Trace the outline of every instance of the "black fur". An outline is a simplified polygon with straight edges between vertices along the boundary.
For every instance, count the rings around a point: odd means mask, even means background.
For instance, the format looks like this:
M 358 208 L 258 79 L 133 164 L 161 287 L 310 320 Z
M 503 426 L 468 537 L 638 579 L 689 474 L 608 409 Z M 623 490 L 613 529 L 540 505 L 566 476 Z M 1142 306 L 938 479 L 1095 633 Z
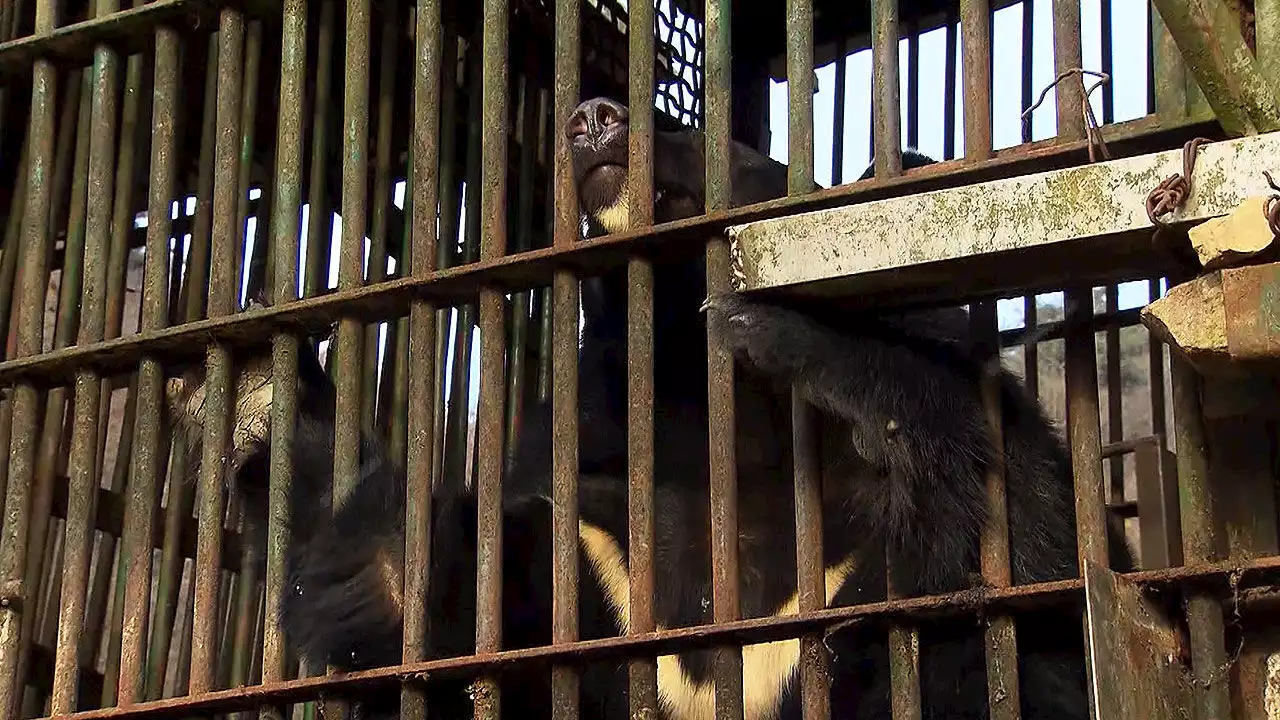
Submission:
M 977 388 L 983 369 L 968 358 L 947 321 L 913 333 L 913 315 L 887 319 L 806 313 L 737 296 L 713 297 L 701 313 L 703 262 L 685 257 L 655 266 L 655 418 L 656 618 L 663 627 L 711 622 L 705 342 L 706 325 L 741 358 L 736 384 L 742 612 L 748 617 L 770 614 L 794 591 L 795 560 L 789 386 L 797 387 L 820 411 L 826 561 L 829 567 L 852 555 L 858 567 L 834 599 L 837 606 L 885 598 L 885 547 L 895 556 L 894 586 L 905 594 L 926 594 L 970 588 L 978 569 L 978 538 L 987 516 L 984 473 L 992 455 Z M 332 386 L 305 350 L 300 353 L 300 416 L 294 449 L 294 532 L 280 617 L 292 644 L 311 659 L 353 669 L 399 663 L 401 618 L 396 599 L 403 564 L 404 476 L 374 437 L 361 440 L 361 479 L 330 522 L 327 495 L 332 473 Z M 1070 458 L 1038 406 L 1012 377 L 1001 373 L 1013 581 L 1021 584 L 1077 575 Z M 580 515 L 626 545 L 625 294 L 617 274 L 584 291 L 587 319 L 581 353 Z M 551 573 L 549 411 L 535 407 L 514 467 L 504 480 L 504 647 L 534 646 L 550 642 Z M 464 654 L 474 648 L 475 504 L 464 490 L 434 492 L 428 658 Z M 1080 612 L 1049 608 L 1019 620 L 1022 717 L 1062 719 L 1087 717 Z M 974 620 L 920 626 L 924 718 L 985 718 L 987 697 L 982 625 Z M 833 717 L 889 718 L 888 658 L 883 627 L 865 622 L 830 633 Z M 594 102 L 570 121 L 583 208 L 589 217 L 607 204 L 618 167 L 591 174 L 593 155 L 625 168 L 625 108 Z M 695 133 L 658 134 L 655 140 L 658 221 L 698 212 L 701 204 L 701 138 Z M 582 681 L 584 717 L 628 717 L 626 665 L 619 661 L 591 665 Z M 549 717 L 549 675 L 544 667 L 504 673 L 503 715 Z M 735 145 L 734 203 L 752 202 L 785 188 L 783 167 Z M 593 569 L 583 560 L 580 570 L 580 633 L 584 639 L 618 634 Z M 246 453 L 236 485 L 262 500 L 268 460 L 264 438 Z M 464 681 L 436 681 L 429 704 L 440 717 L 470 714 Z M 391 692 L 356 703 L 368 715 L 395 715 L 399 694 Z M 709 680 L 709 654 L 691 651 L 680 660 L 694 680 Z M 1113 534 L 1113 562 L 1119 570 L 1130 567 L 1127 547 Z M 783 701 L 780 718 L 800 717 L 794 690 Z M 904 166 L 930 161 L 921 155 L 904 155 Z

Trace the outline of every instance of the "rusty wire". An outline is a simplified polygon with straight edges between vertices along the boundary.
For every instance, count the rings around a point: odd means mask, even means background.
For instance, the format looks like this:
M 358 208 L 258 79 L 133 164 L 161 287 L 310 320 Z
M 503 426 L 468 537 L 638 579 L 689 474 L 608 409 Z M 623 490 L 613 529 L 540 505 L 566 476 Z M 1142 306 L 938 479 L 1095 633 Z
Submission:
M 1166 229 L 1170 226 L 1159 217 L 1182 206 L 1190 192 L 1190 181 L 1199 146 L 1212 141 L 1202 137 L 1197 137 L 1184 144 L 1183 173 L 1170 175 L 1151 191 L 1146 200 L 1147 215 L 1153 224 L 1162 229 Z
M 1094 91 L 1111 80 L 1109 73 L 1092 71 L 1077 67 L 1072 67 L 1058 74 L 1053 81 L 1044 87 L 1035 103 L 1024 110 L 1020 117 L 1024 124 L 1029 122 L 1030 116 L 1044 101 L 1049 90 L 1055 87 L 1068 77 L 1074 75 L 1090 75 L 1099 78 L 1084 92 L 1081 103 L 1081 113 L 1086 125 L 1086 137 L 1088 141 L 1089 163 L 1096 162 L 1099 153 L 1104 160 L 1111 159 L 1110 153 L 1102 137 L 1099 125 L 1089 100 Z
M 1269 227 L 1274 237 L 1280 237 L 1280 202 L 1280 194 L 1272 194 L 1266 201 L 1264 205 L 1264 214 L 1267 219 Z M 1269 188 L 1280 193 L 1280 188 L 1273 179 L 1269 171 L 1264 170 L 1263 174 L 1267 181 Z

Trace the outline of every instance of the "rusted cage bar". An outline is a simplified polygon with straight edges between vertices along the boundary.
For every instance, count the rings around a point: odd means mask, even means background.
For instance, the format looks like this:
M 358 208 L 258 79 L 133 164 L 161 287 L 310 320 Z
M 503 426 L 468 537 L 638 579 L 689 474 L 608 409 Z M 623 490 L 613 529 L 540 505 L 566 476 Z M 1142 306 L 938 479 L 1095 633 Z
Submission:
M 733 356 L 709 333 L 707 347 L 710 529 L 711 535 L 712 600 L 713 620 L 718 623 L 734 621 L 741 616 L 740 594 L 738 501 Z M 731 195 L 731 39 L 732 3 L 722 0 L 707 3 L 704 85 L 705 101 L 705 211 L 710 212 L 727 208 Z M 762 709 L 748 706 L 745 696 L 743 648 L 728 646 L 718 648 L 714 660 L 714 703 L 716 720 L 736 720 L 747 715 L 753 717 Z M 720 235 L 705 246 L 707 294 L 730 290 L 731 258 L 727 239 Z M 792 7 L 799 21 L 803 22 L 804 9 Z
M 303 181 L 304 106 L 303 99 L 306 84 L 308 7 L 300 0 L 288 0 L 282 9 L 279 109 L 275 165 L 275 202 L 270 220 L 270 249 L 273 268 L 269 290 L 274 306 L 296 301 L 298 296 L 299 264 L 299 230 Z M 292 449 L 296 428 L 299 339 L 291 333 L 277 333 L 272 340 L 272 383 L 269 512 L 266 530 L 264 580 L 265 586 L 264 617 L 278 618 L 281 590 L 287 582 L 285 561 L 291 537 L 291 497 L 294 471 Z M 262 683 L 287 680 L 292 673 L 286 639 L 277 623 L 266 621 L 262 639 Z M 263 706 L 260 713 L 261 720 L 280 720 L 287 711 L 282 707 Z
M 407 418 L 408 454 L 406 460 L 407 496 L 424 498 L 422 502 L 410 505 L 406 515 L 404 590 L 405 614 L 403 661 L 409 662 L 425 660 L 427 631 L 425 624 L 431 559 L 430 544 L 432 509 L 430 498 L 436 476 L 435 446 L 432 429 L 437 400 L 433 394 L 436 375 L 436 306 L 425 302 L 415 302 L 410 309 L 408 356 L 416 370 L 408 378 Z M 434 232 L 440 193 L 438 175 L 442 121 L 453 121 L 451 116 L 441 114 L 439 102 L 442 93 L 440 68 L 445 44 L 457 42 L 452 34 L 442 33 L 440 2 L 420 3 L 416 9 L 414 111 L 409 176 L 404 196 L 413 221 L 408 244 L 408 262 L 412 275 L 424 275 L 436 270 L 438 244 L 443 244 Z M 401 689 L 401 714 L 408 720 L 425 718 L 427 698 L 423 689 L 407 682 Z M 442 92 L 452 94 L 455 88 L 448 86 Z
M 13 388 L 12 400 L 14 429 L 10 451 L 4 525 L 0 537 L 0 708 L 15 715 L 22 700 L 21 644 L 20 630 L 32 596 L 32 583 L 25 572 L 36 442 L 35 433 L 41 394 L 31 383 L 22 383 Z M 51 61 L 41 59 L 34 62 L 28 131 L 27 184 L 22 230 L 21 287 L 17 310 L 17 357 L 39 354 L 43 346 L 43 301 L 47 279 L 47 254 L 53 239 L 47 223 L 50 206 L 50 171 L 53 160 L 55 103 L 57 88 L 57 73 Z M 44 0 L 36 4 L 35 33 L 50 33 L 56 25 L 56 6 L 53 0 Z
M 487 450 L 476 459 L 477 536 L 476 653 L 483 653 L 502 649 L 502 512 L 503 428 L 505 319 L 503 293 L 495 288 L 480 288 L 478 307 L 480 331 L 480 392 L 475 441 Z M 483 13 L 482 110 L 482 143 L 479 214 L 480 218 L 480 259 L 494 260 L 505 254 L 508 235 L 506 205 L 508 198 L 506 174 L 509 116 L 509 68 L 507 54 L 509 43 L 509 12 L 507 0 L 485 0 Z M 500 695 L 496 676 L 486 675 L 477 680 L 474 692 L 475 718 L 495 720 L 500 716 Z
M 654 388 L 654 285 L 652 260 L 642 256 L 632 256 L 627 261 L 627 416 L 629 620 L 627 624 L 628 635 L 655 631 L 654 606 L 654 415 L 653 410 Z M 655 87 L 654 8 L 648 3 L 629 5 L 628 28 L 629 107 L 627 229 L 644 228 L 653 224 L 654 170 L 653 146 L 654 112 L 652 105 Z M 629 700 L 632 717 L 640 717 L 658 713 L 657 659 L 636 657 L 629 664 Z
M 552 643 L 569 643 L 579 639 L 579 515 L 578 492 L 579 443 L 578 402 L 579 280 L 571 270 L 562 267 L 554 275 L 551 306 L 542 311 L 551 313 L 552 327 L 552 446 L 553 556 Z M 555 4 L 554 117 L 560 122 L 571 115 L 578 103 L 581 87 L 582 0 L 557 0 Z M 553 222 L 553 247 L 568 247 L 579 238 L 580 217 L 567 133 L 554 131 L 554 158 L 552 166 Z M 575 720 L 580 716 L 580 678 L 576 667 L 558 664 L 552 668 L 551 706 L 556 717 Z

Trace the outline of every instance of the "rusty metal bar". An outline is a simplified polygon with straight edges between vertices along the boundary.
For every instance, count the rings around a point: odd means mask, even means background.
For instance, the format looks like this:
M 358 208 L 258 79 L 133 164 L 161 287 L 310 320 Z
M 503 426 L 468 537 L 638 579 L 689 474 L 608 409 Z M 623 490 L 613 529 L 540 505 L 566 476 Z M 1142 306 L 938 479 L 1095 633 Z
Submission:
M 736 621 L 741 615 L 739 592 L 738 495 L 735 447 L 734 359 L 731 350 L 709 332 L 707 339 L 707 358 L 712 597 L 713 620 L 717 623 Z M 731 145 L 731 1 L 717 0 L 706 4 L 704 93 L 705 97 L 705 211 L 728 209 L 731 195 L 730 149 Z M 724 645 L 716 650 L 713 669 L 715 717 L 719 720 L 739 720 L 744 714 L 742 649 Z M 705 245 L 707 294 L 730 291 L 731 259 L 727 237 L 718 234 Z M 804 74 L 810 84 L 808 112 L 800 113 L 793 104 L 789 109 L 791 131 L 807 123 L 808 130 L 789 135 L 792 149 L 808 140 L 808 158 L 812 158 L 812 63 Z M 811 48 L 811 30 L 802 27 L 797 39 L 794 32 L 788 34 L 788 77 L 792 79 L 793 43 L 806 43 Z M 788 31 L 794 31 L 809 12 L 789 1 L 787 12 Z M 812 184 L 812 163 L 810 159 L 806 176 Z M 789 94 L 804 90 L 791 88 Z
M 310 128 L 311 142 L 309 175 L 307 183 L 309 207 L 303 297 L 315 296 L 327 287 L 330 265 L 330 250 L 332 235 L 330 205 L 327 198 L 327 172 L 329 152 L 329 123 L 327 117 L 333 103 L 333 62 L 336 55 L 336 26 L 337 0 L 320 0 L 318 18 L 317 55 L 313 69 L 315 81 Z
M 407 497 L 421 499 L 409 505 L 406 517 L 404 569 L 405 612 L 403 658 L 406 663 L 425 659 L 427 625 L 426 602 L 431 562 L 430 547 L 432 507 L 431 502 L 437 466 L 433 457 L 438 448 L 432 440 L 437 398 L 435 394 L 437 307 L 425 301 L 415 301 L 411 306 L 408 328 L 408 357 L 416 370 L 408 375 L 407 402 Z M 409 180 L 406 189 L 406 209 L 412 213 L 412 230 L 407 251 L 408 272 L 415 276 L 430 273 L 436 268 L 438 246 L 442 244 L 435 233 L 440 191 L 438 171 L 442 145 L 440 100 L 443 52 L 440 1 L 420 2 L 416 9 L 416 34 L 414 110 Z M 401 689 L 401 717 L 407 720 L 421 720 L 426 717 L 426 694 L 421 688 L 407 683 Z
M 628 499 L 629 635 L 654 631 L 654 476 L 654 375 L 653 268 L 650 259 L 634 255 L 628 259 L 627 346 Z M 653 225 L 653 122 L 655 87 L 655 11 L 652 3 L 629 4 L 628 33 L 629 92 L 628 217 L 630 229 Z M 639 657 L 629 660 L 630 712 L 632 717 L 656 716 L 658 709 L 656 657 Z
M 1093 315 L 1092 288 L 1068 288 L 1064 293 L 1066 316 L 1073 329 L 1065 335 L 1065 378 L 1068 404 L 1067 411 L 1068 435 L 1071 445 L 1073 472 L 1075 480 L 1076 514 L 1079 554 L 1082 563 L 1086 560 L 1109 567 L 1105 513 L 1106 484 L 1102 471 L 1095 337 L 1091 322 Z
M 1024 339 L 1022 343 L 1024 366 L 1023 384 L 1029 396 L 1039 398 L 1039 357 L 1038 352 L 1039 346 L 1037 313 L 1038 315 L 1037 296 L 1032 292 L 1024 297 Z
M 232 360 L 229 349 L 215 343 L 207 346 L 205 419 L 198 487 L 198 540 L 193 589 L 192 652 L 189 682 L 191 691 L 197 693 L 212 690 L 216 681 L 221 574 L 222 534 L 226 504 L 222 456 L 230 440 L 230 416 L 233 394 Z M 238 274 L 236 265 L 237 249 L 242 237 L 237 221 L 241 129 L 242 75 L 245 31 L 243 14 L 229 10 L 222 12 L 218 35 L 218 64 L 214 186 L 212 209 L 212 239 L 208 307 L 210 317 L 234 313 Z
M 944 75 L 943 138 L 943 159 L 949 160 L 955 157 L 957 83 L 956 79 L 958 58 L 958 32 L 957 25 L 959 20 L 958 7 L 954 4 L 948 4 L 946 21 Z
M 1114 60 L 1113 45 L 1112 0 L 1099 0 L 1100 24 L 1100 36 L 1101 72 L 1113 77 Z M 1111 124 L 1114 120 L 1115 93 L 1114 82 L 1109 82 L 1102 86 L 1102 124 Z
M 819 417 L 816 409 L 794 391 L 791 399 L 795 492 L 795 520 L 797 535 L 797 588 L 799 613 L 808 613 L 825 608 L 826 595 L 823 549 L 822 483 L 820 462 Z M 803 717 L 807 720 L 817 720 L 830 718 L 830 693 L 828 685 L 828 657 L 822 633 L 812 633 L 801 637 L 800 691 Z
M 69 499 L 65 535 L 65 556 L 51 704 L 52 713 L 70 712 L 76 708 L 80 647 L 89 573 L 89 559 L 94 537 L 94 512 L 100 475 L 98 471 L 98 427 L 102 388 L 99 373 L 90 366 L 77 371 L 70 455 Z M 119 99 L 116 86 L 119 70 L 119 57 L 107 46 L 99 46 L 95 52 L 85 235 L 80 324 L 77 343 L 100 342 L 104 337 L 106 316 L 107 264 L 112 220 L 111 216 L 114 182 Z M 95 10 L 99 16 L 119 9 L 117 0 L 97 0 Z
M 993 151 L 992 110 L 992 69 L 993 57 L 991 37 L 991 8 L 988 0 L 961 0 L 960 7 L 963 58 L 961 63 L 963 75 L 965 160 L 973 163 L 991 158 Z
M 819 447 L 816 411 L 800 393 L 793 390 L 791 395 L 796 534 L 797 588 L 800 613 L 825 608 L 825 593 Z M 794 196 L 812 192 L 814 179 L 813 92 L 813 6 L 811 0 L 788 0 L 787 27 L 788 125 L 788 194 Z M 799 685 L 803 714 L 806 720 L 816 720 L 830 715 L 826 651 L 821 634 L 811 633 L 801 637 Z M 839 107 L 836 112 L 842 119 L 845 108 Z M 714 370 L 709 366 L 709 375 L 714 378 Z M 842 69 L 846 58 L 838 60 Z M 732 357 L 726 361 L 732 369 Z M 837 93 L 843 97 L 842 87 Z
M 163 469 L 163 396 L 164 370 L 158 358 L 146 355 L 140 364 L 137 385 L 137 408 L 134 466 L 128 489 L 128 508 L 120 545 L 121 565 L 125 579 L 123 625 L 117 701 L 124 706 L 144 699 L 145 657 L 151 594 L 154 522 Z M 178 37 L 173 30 L 163 28 L 156 33 L 151 149 L 150 184 L 144 287 L 140 318 L 143 333 L 167 325 L 167 248 L 172 228 L 170 208 L 175 188 L 175 146 L 178 93 Z
M 949 594 L 834 608 L 814 612 L 747 619 L 726 624 L 664 630 L 641 636 L 633 635 L 442 659 L 331 676 L 215 691 L 199 696 L 168 699 L 122 708 L 109 708 L 63 716 L 70 720 L 124 720 L 128 718 L 168 718 L 247 709 L 265 702 L 294 702 L 315 697 L 319 693 L 346 693 L 396 685 L 402 677 L 426 674 L 435 677 L 472 675 L 480 668 L 500 666 L 507 668 L 562 659 L 578 664 L 641 654 L 662 655 L 731 642 L 736 644 L 769 642 L 788 638 L 855 619 L 874 622 L 901 617 L 938 618 L 971 616 L 978 607 L 990 612 L 1008 612 L 1055 603 L 1081 603 L 1085 583 L 1079 578 L 1000 589 L 967 590 Z M 1233 590 L 1273 584 L 1280 578 L 1280 557 L 1270 556 L 1245 562 L 1233 561 L 1123 574 L 1125 580 L 1154 588 L 1188 587 L 1227 593 Z
M 1161 438 L 1161 447 L 1166 446 L 1167 430 L 1164 352 L 1164 345 L 1149 329 L 1146 334 L 1149 348 L 1148 374 L 1151 396 L 1152 433 Z M 1161 296 L 1160 279 L 1154 278 L 1148 281 L 1148 303 L 1153 302 Z
M 997 373 L 1000 361 L 1000 347 L 995 300 L 971 304 L 971 333 L 981 347 L 977 355 L 989 368 L 982 374 L 981 392 L 988 430 L 994 450 L 992 465 L 985 471 L 989 514 L 981 539 L 981 570 L 984 581 L 991 587 L 1009 587 L 1011 583 L 1008 508 L 1006 488 L 1004 441 L 1000 377 Z M 1013 618 L 1005 614 L 989 617 L 985 625 L 986 657 L 989 715 L 994 720 L 1017 720 L 1020 716 L 1020 698 L 1016 630 Z
M 242 290 L 251 273 L 252 258 L 246 256 L 248 231 L 250 174 L 254 150 L 257 111 L 262 57 L 262 21 L 255 20 L 247 23 L 242 64 L 243 78 L 239 145 L 241 157 L 237 175 L 238 192 L 236 221 L 241 240 L 236 246 L 235 279 L 235 307 L 242 310 L 248 298 L 242 299 Z M 255 255 L 260 254 L 268 242 L 265 217 L 257 233 Z
M 501 508 L 504 366 L 505 327 L 503 291 L 485 286 L 479 292 L 478 310 L 480 329 L 480 393 L 475 442 L 486 450 L 476 458 L 477 536 L 476 653 L 496 652 L 502 645 L 502 512 Z M 482 82 L 482 128 L 481 179 L 479 185 L 480 251 L 481 260 L 493 260 L 505 254 L 507 243 L 506 211 L 509 110 L 508 81 L 509 0 L 485 0 L 483 5 Z M 478 680 L 473 693 L 476 720 L 497 720 L 501 701 L 496 675 L 486 674 Z M 464 341 L 462 328 L 458 330 L 458 340 Z M 460 394 L 454 394 L 454 402 L 459 402 Z M 465 390 L 460 401 L 465 404 Z
M 1123 381 L 1121 373 L 1121 357 L 1120 328 L 1114 324 L 1105 331 L 1108 434 L 1108 443 L 1120 442 L 1124 438 L 1123 425 L 1124 420 L 1123 405 Z M 1124 501 L 1124 458 L 1119 456 L 1114 456 L 1108 460 L 1110 477 L 1108 498 L 1110 503 L 1120 503 Z M 1105 287 L 1105 312 L 1110 315 L 1118 312 L 1118 285 L 1110 284 Z
M 273 255 L 273 271 L 270 286 L 274 306 L 296 301 L 298 294 L 300 223 L 302 196 L 305 121 L 303 100 L 307 78 L 307 9 L 305 0 L 286 0 L 283 10 L 281 36 L 281 67 L 276 145 L 274 201 L 270 221 L 270 248 Z M 287 581 L 285 560 L 290 542 L 293 470 L 292 448 L 296 426 L 298 337 L 289 333 L 278 333 L 273 340 L 270 473 L 265 555 L 264 622 L 262 648 L 262 683 L 282 681 L 290 675 L 290 653 L 278 621 L 281 589 Z M 262 706 L 259 715 L 262 720 L 280 720 L 286 710 L 281 706 Z
M 1081 38 L 1081 13 L 1080 0 L 1052 0 L 1052 23 L 1054 38 L 1054 71 L 1059 75 L 1073 68 L 1080 68 L 1082 63 Z M 1085 137 L 1085 120 L 1082 112 L 1084 95 L 1082 78 L 1076 74 L 1063 79 L 1055 88 L 1057 113 L 1056 118 L 1057 135 L 1060 140 L 1068 141 Z
M 898 42 L 900 37 L 898 3 L 894 0 L 873 0 L 872 5 L 872 57 L 873 75 L 872 79 L 873 147 L 875 174 L 878 179 L 901 174 L 901 148 L 899 64 Z
M 399 39 L 402 34 L 406 5 L 397 0 L 382 3 L 379 11 L 382 15 L 381 38 L 379 42 L 378 73 L 377 123 L 375 131 L 373 196 L 370 211 L 369 244 L 366 281 L 371 284 L 383 281 L 387 276 L 389 237 L 389 210 L 392 206 L 393 181 L 391 177 L 394 106 Z M 365 328 L 363 368 L 363 426 L 371 430 L 376 428 L 379 366 L 379 337 L 382 323 L 372 323 Z M 391 376 L 385 372 L 384 381 L 389 383 Z M 388 350 L 394 347 L 393 343 L 387 343 Z M 386 361 L 392 357 L 388 351 Z
M 578 418 L 579 280 L 570 268 L 559 268 L 555 273 L 550 307 L 543 310 L 551 314 L 552 416 L 553 583 L 552 620 L 552 643 L 569 643 L 579 639 L 579 517 L 578 498 L 579 430 Z M 553 127 L 558 128 L 578 105 L 581 85 L 581 0 L 556 0 Z M 568 136 L 555 130 L 553 159 L 553 247 L 568 248 L 580 238 L 580 218 Z M 552 708 L 554 717 L 575 720 L 579 717 L 580 677 L 573 665 L 555 665 L 552 669 Z
M 907 147 L 914 148 L 919 148 L 919 139 L 920 71 L 919 49 L 920 41 L 917 18 L 913 17 L 908 27 L 907 36 L 907 84 L 906 113 L 906 129 L 905 138 Z
M 844 146 L 846 112 L 848 49 L 848 39 L 842 35 L 837 42 L 837 59 L 835 63 L 835 76 L 832 151 L 832 170 L 831 187 L 843 184 Z
M 1031 107 L 1034 101 L 1033 73 L 1035 48 L 1034 41 L 1035 19 L 1035 0 L 1022 0 L 1021 5 L 1022 13 L 1021 36 L 1021 101 L 1020 108 L 1025 109 Z M 1033 135 L 1034 112 L 1026 116 L 1021 125 L 1021 139 L 1023 143 L 1031 143 Z
M 33 384 L 21 381 L 13 390 L 12 401 L 14 430 L 9 451 L 9 468 L 3 527 L 0 531 L 0 712 L 16 713 L 22 697 L 23 684 L 18 672 L 20 649 L 19 644 L 23 613 L 35 610 L 23 606 L 30 598 L 31 584 L 25 576 L 29 518 L 37 437 L 35 433 L 41 395 Z M 19 296 L 16 356 L 23 357 L 40 353 L 42 348 L 48 256 L 54 238 L 48 227 L 51 188 L 49 183 L 55 138 L 54 119 L 58 76 L 50 60 L 37 60 L 32 71 L 32 90 L 28 131 L 27 199 L 23 221 L 21 290 Z M 36 4 L 35 35 L 50 33 L 55 27 L 56 0 L 41 0 Z
M 1211 562 L 1226 555 L 1226 543 L 1210 485 L 1206 430 L 1201 402 L 1201 380 L 1193 368 L 1174 353 L 1170 364 L 1176 441 L 1181 534 L 1184 562 L 1191 564 Z M 1198 717 L 1231 717 L 1230 682 L 1222 669 L 1228 666 L 1229 659 L 1225 648 L 1223 607 L 1213 595 L 1189 591 L 1186 598 L 1186 610 L 1196 708 Z

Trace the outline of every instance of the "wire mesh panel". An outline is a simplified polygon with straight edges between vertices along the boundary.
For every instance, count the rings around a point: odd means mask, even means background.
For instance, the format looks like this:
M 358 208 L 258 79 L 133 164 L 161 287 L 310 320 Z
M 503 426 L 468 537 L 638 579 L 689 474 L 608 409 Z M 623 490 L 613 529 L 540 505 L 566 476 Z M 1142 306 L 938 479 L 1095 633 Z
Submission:
M 1109 0 L 893 3 L 569 0 L 236 2 L 15 0 L 0 9 L 0 205 L 5 219 L 0 257 L 0 441 L 10 450 L 0 469 L 0 703 L 9 717 L 558 717 L 1089 717 L 1118 707 L 1155 709 L 1100 685 L 1113 676 L 1148 690 L 1168 682 L 1203 717 L 1253 717 L 1270 710 L 1277 646 L 1266 628 L 1277 562 L 1273 378 L 1208 374 L 1139 325 L 1143 309 L 1205 272 L 1183 234 L 1189 221 L 1226 215 L 1228 199 L 1271 192 L 1260 178 L 1219 177 L 1222 168 L 1252 168 L 1280 117 L 1264 71 L 1276 63 L 1273 4 L 1114 3 Z M 924 257 L 980 231 L 989 243 L 960 257 Z M 1138 666 L 1118 638 L 1141 638 L 1158 668 Z M 1200 57 L 1207 41 L 1242 50 L 1233 64 Z M 1182 173 L 1160 185 L 1157 155 L 1172 149 Z M 1115 231 L 1103 238 L 1072 235 L 1066 218 Z M 1016 189 L 1048 199 L 1019 218 Z M 1203 142 L 1253 134 L 1258 146 Z

